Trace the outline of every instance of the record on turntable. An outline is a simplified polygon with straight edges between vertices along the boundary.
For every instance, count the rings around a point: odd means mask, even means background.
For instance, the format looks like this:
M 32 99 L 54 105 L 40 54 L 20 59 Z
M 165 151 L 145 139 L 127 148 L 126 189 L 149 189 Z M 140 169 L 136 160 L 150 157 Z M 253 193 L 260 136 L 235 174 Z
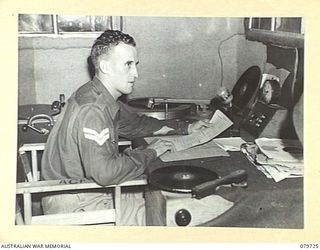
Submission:
M 246 181 L 247 177 L 247 173 L 243 170 L 238 170 L 220 178 L 218 174 L 211 170 L 202 167 L 185 165 L 174 165 L 157 169 L 150 173 L 148 177 L 150 184 L 165 191 L 183 193 L 191 193 L 194 198 L 200 199 L 209 195 L 214 194 L 218 186 L 229 184 L 242 184 Z
M 136 113 L 140 115 L 144 115 L 156 118 L 160 120 L 175 119 L 180 119 L 190 115 L 191 108 L 191 104 L 180 103 L 176 103 L 180 100 L 177 99 L 161 98 L 145 97 L 147 98 L 137 98 L 129 100 L 127 103 L 132 109 Z
M 205 182 L 219 178 L 218 174 L 213 171 L 201 167 L 180 165 L 173 165 L 175 166 L 170 166 L 158 169 L 153 171 L 149 176 L 149 183 L 161 189 L 166 191 L 177 192 L 189 193 L 193 187 Z

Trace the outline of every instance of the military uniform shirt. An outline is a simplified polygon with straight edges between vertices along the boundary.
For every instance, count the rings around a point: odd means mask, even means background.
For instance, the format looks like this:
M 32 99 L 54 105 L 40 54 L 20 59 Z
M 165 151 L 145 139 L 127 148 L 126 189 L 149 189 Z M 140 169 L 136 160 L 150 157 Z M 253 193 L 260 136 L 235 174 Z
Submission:
M 139 116 L 131 111 L 129 106 L 119 101 L 115 100 L 103 85 L 97 77 L 80 87 L 69 99 L 52 130 L 48 139 L 42 160 L 41 169 L 41 178 L 45 180 L 75 178 L 86 178 L 91 179 L 101 185 L 107 185 L 116 184 L 133 179 L 141 175 L 149 163 L 156 158 L 156 151 L 152 149 L 127 149 L 121 154 L 118 150 L 118 135 L 131 139 L 135 137 L 147 136 L 160 129 L 165 125 L 174 128 L 176 134 L 187 134 L 187 124 L 183 122 L 169 121 L 160 121 L 154 118 L 143 116 Z

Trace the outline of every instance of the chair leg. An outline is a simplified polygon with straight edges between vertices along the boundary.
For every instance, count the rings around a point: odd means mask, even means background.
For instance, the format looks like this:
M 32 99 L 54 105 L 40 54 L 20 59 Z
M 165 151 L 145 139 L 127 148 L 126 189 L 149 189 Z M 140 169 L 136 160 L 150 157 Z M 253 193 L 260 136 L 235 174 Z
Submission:
M 15 218 L 15 224 L 18 225 L 24 225 L 25 224 L 23 218 L 23 217 L 20 211 L 16 213 Z
M 121 188 L 120 186 L 116 186 L 115 189 L 115 214 L 116 212 L 115 219 L 115 225 L 118 225 L 120 221 L 121 215 Z
M 23 193 L 24 210 L 24 218 L 25 224 L 29 225 L 31 224 L 32 214 L 32 207 L 31 194 L 29 193 L 25 193 L 24 195 Z
M 19 202 L 20 201 L 19 197 L 16 197 L 16 206 L 15 221 L 15 225 L 23 225 L 25 224 L 24 221 L 21 211 L 21 208 Z

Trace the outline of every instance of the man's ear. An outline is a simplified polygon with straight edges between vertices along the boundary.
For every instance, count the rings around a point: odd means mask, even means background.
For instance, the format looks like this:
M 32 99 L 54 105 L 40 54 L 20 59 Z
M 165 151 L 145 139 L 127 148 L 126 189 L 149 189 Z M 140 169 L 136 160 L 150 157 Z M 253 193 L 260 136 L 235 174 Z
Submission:
M 104 60 L 100 60 L 99 65 L 100 71 L 105 74 L 109 74 L 110 70 L 110 66 L 108 61 Z

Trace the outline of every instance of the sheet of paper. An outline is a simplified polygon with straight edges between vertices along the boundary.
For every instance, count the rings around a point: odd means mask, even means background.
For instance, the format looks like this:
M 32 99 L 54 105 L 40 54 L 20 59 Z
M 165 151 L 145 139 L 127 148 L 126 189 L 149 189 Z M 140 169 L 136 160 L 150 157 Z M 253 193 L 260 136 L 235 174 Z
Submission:
M 203 158 L 214 157 L 225 156 L 229 156 L 229 154 L 224 150 L 219 147 L 216 143 L 211 140 L 211 141 L 208 142 L 204 144 L 200 145 L 184 150 L 176 152 L 167 152 L 161 156 L 160 155 L 160 159 L 164 162 L 165 162 L 194 159 Z M 167 140 L 172 140 L 182 136 L 173 135 L 175 136 L 165 136 L 149 137 L 145 138 L 145 140 L 148 144 L 155 139 L 160 138 Z
M 240 137 L 230 137 L 226 138 L 216 138 L 212 140 L 220 147 L 226 151 L 240 151 L 240 147 L 243 143 L 247 143 Z
M 207 143 L 190 148 L 182 151 L 176 152 L 168 152 L 162 155 L 160 158 L 163 162 L 177 161 L 182 160 L 186 160 L 204 158 L 212 157 L 229 156 L 229 154 L 225 151 L 216 145 L 213 141 L 212 141 L 207 142 Z
M 274 160 L 269 158 L 263 154 L 257 154 L 256 159 L 257 163 L 264 165 L 280 165 L 288 167 L 286 168 L 295 169 L 303 169 L 304 165 L 303 161 L 299 162 L 295 162 L 279 161 L 274 161 Z
M 273 178 L 275 182 L 278 182 L 285 179 L 290 177 L 291 174 L 287 172 L 284 172 L 280 171 L 273 166 L 271 165 L 264 165 L 263 167 L 266 172 L 272 177 L 270 178 Z
M 203 129 L 198 132 L 195 132 L 189 135 L 175 137 L 170 139 L 166 137 L 166 140 L 170 140 L 174 145 L 176 151 L 180 151 L 205 143 L 217 136 L 231 126 L 233 123 L 228 117 L 219 110 L 217 110 L 214 114 L 210 121 L 212 124 L 210 127 Z
M 173 142 L 175 148 L 175 152 L 168 152 L 161 156 L 161 160 L 166 161 L 173 161 L 191 159 L 210 157 L 221 156 L 229 156 L 226 152 L 220 148 L 213 142 L 207 143 L 208 142 L 231 126 L 233 123 L 228 117 L 219 110 L 217 110 L 214 114 L 210 121 L 212 124 L 210 127 L 203 129 L 198 132 L 193 133 L 189 135 L 179 136 L 166 136 L 148 137 L 144 139 L 149 145 L 154 139 L 159 138 Z M 201 147 L 195 147 L 201 145 Z
M 255 141 L 262 153 L 268 157 L 269 158 L 276 162 L 303 162 L 303 149 L 301 143 L 297 140 L 283 139 L 263 138 L 259 138 L 255 140 Z

